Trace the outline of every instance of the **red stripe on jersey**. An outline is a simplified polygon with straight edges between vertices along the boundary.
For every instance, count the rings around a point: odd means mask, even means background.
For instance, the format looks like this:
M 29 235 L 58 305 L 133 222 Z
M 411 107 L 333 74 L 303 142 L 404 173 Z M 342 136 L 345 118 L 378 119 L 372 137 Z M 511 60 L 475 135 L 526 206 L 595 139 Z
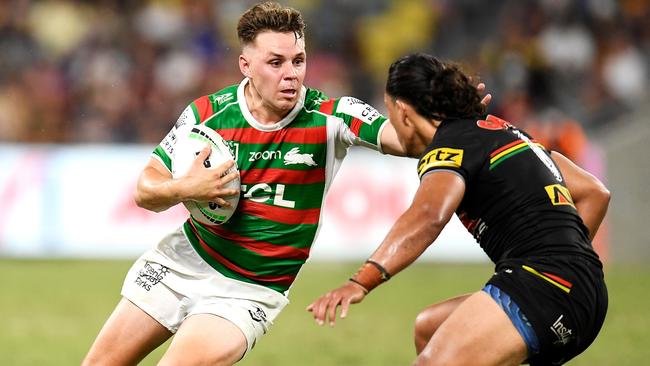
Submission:
M 222 238 L 233 242 L 253 252 L 266 257 L 289 259 L 306 260 L 309 255 L 309 248 L 300 248 L 284 245 L 278 245 L 266 242 L 258 241 L 248 237 L 237 234 L 227 230 L 220 226 L 205 226 L 212 233 Z
M 287 275 L 277 276 L 259 275 L 253 272 L 247 270 L 233 263 L 224 257 L 209 246 L 202 239 L 197 233 L 197 229 L 191 221 L 192 230 L 197 238 L 201 246 L 211 257 L 230 270 L 242 276 L 256 281 L 268 283 L 274 283 L 279 285 L 290 286 L 295 279 L 296 275 Z
M 332 115 L 333 111 L 334 103 L 335 105 L 335 100 L 329 100 L 322 103 L 321 104 L 319 108 L 319 111 L 326 114 Z
M 509 148 L 514 146 L 523 142 L 523 140 L 519 139 L 502 147 L 494 151 L 490 154 L 490 157 L 494 157 L 495 156 L 501 152 L 508 149 Z
M 573 287 L 571 286 L 573 285 L 569 282 L 555 275 L 550 274 L 545 272 L 540 272 L 543 274 L 561 284 L 569 288 Z
M 212 107 L 208 96 L 202 96 L 194 101 L 200 119 L 197 123 L 202 123 L 209 117 L 213 114 Z
M 286 208 L 258 203 L 249 199 L 245 199 L 239 202 L 238 210 L 242 213 L 258 217 L 266 220 L 273 221 L 285 224 L 295 225 L 304 224 L 317 224 L 320 216 L 320 208 L 308 209 L 302 209 L 304 210 Z
M 353 118 L 353 119 L 350 126 L 351 131 L 353 132 L 355 136 L 359 137 L 359 135 L 360 129 L 363 123 L 362 121 L 356 118 Z
M 325 180 L 325 168 L 320 168 L 305 170 L 295 170 L 276 168 L 268 168 L 266 169 L 259 169 L 241 170 L 240 173 L 241 184 L 255 184 L 263 181 L 267 183 L 301 184 L 306 184 L 324 182 Z
M 316 126 L 318 127 L 300 128 L 293 128 L 289 127 L 276 131 L 268 132 L 260 131 L 252 127 L 242 128 L 237 128 L 217 129 L 217 132 L 226 140 L 235 141 L 246 144 L 260 144 L 279 143 L 283 142 L 292 143 L 321 144 L 327 142 L 327 135 L 326 126 Z

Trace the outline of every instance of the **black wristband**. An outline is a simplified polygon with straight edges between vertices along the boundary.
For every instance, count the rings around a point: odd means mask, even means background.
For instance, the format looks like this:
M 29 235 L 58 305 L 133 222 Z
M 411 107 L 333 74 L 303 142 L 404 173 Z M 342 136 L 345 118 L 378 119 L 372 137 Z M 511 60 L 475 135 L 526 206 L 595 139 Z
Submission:
M 391 277 L 390 273 L 381 265 L 373 260 L 369 259 L 365 262 L 371 264 L 377 268 L 380 272 L 382 276 L 382 280 L 385 281 L 389 280 Z

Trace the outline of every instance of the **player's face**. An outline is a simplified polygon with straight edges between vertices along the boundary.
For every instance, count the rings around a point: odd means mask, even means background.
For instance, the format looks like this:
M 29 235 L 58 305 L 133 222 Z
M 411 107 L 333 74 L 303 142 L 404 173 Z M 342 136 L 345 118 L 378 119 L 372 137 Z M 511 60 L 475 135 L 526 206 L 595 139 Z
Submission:
M 297 103 L 306 73 L 306 58 L 304 38 L 297 38 L 295 34 L 290 32 L 283 33 L 269 31 L 258 34 L 254 42 L 244 47 L 242 56 L 240 56 L 240 66 L 242 73 L 250 79 L 253 97 L 260 100 L 264 107 L 276 112 L 286 113 L 292 109 Z
M 384 102 L 388 111 L 389 120 L 397 134 L 398 139 L 408 157 L 418 157 L 423 153 L 426 148 L 426 144 L 423 144 L 418 135 L 417 130 L 414 124 L 407 120 L 407 112 L 393 97 L 385 93 L 384 96 Z

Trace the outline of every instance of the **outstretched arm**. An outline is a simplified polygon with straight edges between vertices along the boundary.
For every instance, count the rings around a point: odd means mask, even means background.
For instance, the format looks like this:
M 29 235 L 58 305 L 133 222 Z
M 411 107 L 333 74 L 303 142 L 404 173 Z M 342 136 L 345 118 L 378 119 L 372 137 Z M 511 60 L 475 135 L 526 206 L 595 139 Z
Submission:
M 308 311 L 312 312 L 315 319 L 321 325 L 329 318 L 330 325 L 334 325 L 336 316 L 336 309 L 341 305 L 341 317 L 345 318 L 350 304 L 360 302 L 366 294 L 385 280 L 387 276 L 394 275 L 409 265 L 426 250 L 438 236 L 450 219 L 462 200 L 465 190 L 465 182 L 460 176 L 448 171 L 437 171 L 428 174 L 423 178 L 410 207 L 404 212 L 393 226 L 380 246 L 369 260 L 375 264 L 367 262 L 351 280 L 337 289 L 329 292 L 319 298 L 307 307 Z
M 570 192 L 575 206 L 584 223 L 589 230 L 589 239 L 593 239 L 606 213 L 610 199 L 610 193 L 601 181 L 572 162 L 572 161 L 561 154 L 554 151 L 550 154 L 558 166 L 565 180 L 566 185 Z
M 372 260 L 384 267 L 390 274 L 395 274 L 409 265 L 427 249 L 439 235 L 443 228 L 449 221 L 462 200 L 465 190 L 465 181 L 458 175 L 448 171 L 436 171 L 425 175 L 408 210 L 403 214 L 393 226 L 380 246 L 370 258 Z
M 216 168 L 210 169 L 203 166 L 203 162 L 209 155 L 211 150 L 208 144 L 196 158 L 188 172 L 183 176 L 173 180 L 172 175 L 158 160 L 151 158 L 140 174 L 134 194 L 134 200 L 138 206 L 155 212 L 161 212 L 183 201 L 214 202 L 223 206 L 231 205 L 222 198 L 238 194 L 237 190 L 221 188 L 226 184 L 236 178 L 238 173 L 234 172 L 222 176 L 235 162 L 228 161 Z
M 394 127 L 390 121 L 386 121 L 381 133 L 380 137 L 381 145 L 383 153 L 396 156 L 406 156 L 406 151 L 399 141 L 397 134 Z

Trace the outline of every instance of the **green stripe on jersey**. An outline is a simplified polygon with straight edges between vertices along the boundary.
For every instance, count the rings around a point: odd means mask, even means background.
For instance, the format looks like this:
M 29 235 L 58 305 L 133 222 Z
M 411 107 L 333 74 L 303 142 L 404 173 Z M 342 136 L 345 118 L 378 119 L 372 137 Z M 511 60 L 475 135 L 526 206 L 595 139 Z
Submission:
M 251 127 L 243 117 L 240 107 L 236 100 L 231 100 L 230 102 L 224 105 L 212 116 L 205 121 L 206 125 L 216 130 L 222 129 Z
M 225 243 L 224 247 L 215 250 L 227 260 L 244 271 L 255 273 L 258 276 L 268 276 L 270 280 L 275 277 L 290 275 L 295 278 L 305 261 L 269 258 L 260 256 L 234 244 L 221 240 Z M 184 225 L 184 229 L 190 242 L 199 255 L 210 265 L 223 275 L 227 277 L 245 282 L 257 284 L 270 288 L 279 292 L 284 292 L 289 288 L 290 284 L 279 284 L 268 281 L 257 281 L 233 270 L 229 268 L 218 260 L 212 257 L 203 247 L 194 233 L 188 221 Z M 240 258 L 245 258 L 247 262 L 242 262 L 230 258 L 222 250 L 228 246 L 241 249 L 242 254 L 244 251 L 249 252 L 244 256 Z M 205 235 L 213 235 L 205 232 L 200 228 L 198 228 L 202 237 Z M 250 264 L 254 264 L 254 268 L 246 268 Z M 256 263 L 254 258 L 258 258 L 261 262 Z
M 238 155 L 238 166 L 240 170 L 247 170 L 251 168 L 279 168 L 291 170 L 310 170 L 316 168 L 324 168 L 327 160 L 325 144 L 305 144 L 285 143 L 259 144 L 252 144 L 238 143 L 237 151 Z M 305 159 L 291 159 L 286 155 L 290 152 L 294 155 L 299 155 Z
M 296 274 L 292 269 L 299 268 L 306 260 L 267 257 L 250 250 L 231 241 L 222 238 L 210 232 L 206 229 L 196 224 L 199 234 L 204 241 L 209 240 L 211 248 L 234 264 L 256 274 L 265 275 L 273 275 Z
M 264 283 L 258 282 L 251 279 L 231 270 L 209 255 L 198 242 L 194 234 L 190 232 L 188 236 L 193 247 L 203 260 L 220 273 L 225 276 L 239 281 L 261 285 L 282 293 L 286 291 L 289 287 L 289 286 Z
M 296 117 L 291 123 L 288 127 L 298 128 L 317 127 L 325 126 L 327 124 L 327 120 L 326 116 L 316 113 L 309 113 L 303 109 Z
M 379 145 L 378 141 L 379 137 L 379 131 L 387 119 L 384 117 L 380 117 L 371 124 L 362 123 L 359 133 L 359 137 L 363 140 L 373 145 L 377 146 Z
M 195 120 L 196 121 L 200 122 L 200 115 L 196 105 L 193 101 L 190 105 L 194 116 Z
M 173 170 L 172 169 L 172 163 L 171 159 L 160 145 L 158 145 L 153 152 L 153 154 L 157 155 L 162 161 L 169 171 Z
M 267 242 L 279 245 L 291 246 L 298 248 L 310 248 L 318 228 L 318 224 L 301 224 L 297 225 L 280 223 L 249 215 L 239 215 L 235 214 L 229 221 L 222 225 L 224 229 L 242 236 L 249 237 L 262 242 Z
M 520 148 L 509 153 L 501 157 L 492 163 L 490 165 L 489 170 L 493 170 L 495 168 L 503 162 L 508 159 L 525 151 L 530 149 L 530 145 L 525 145 Z

